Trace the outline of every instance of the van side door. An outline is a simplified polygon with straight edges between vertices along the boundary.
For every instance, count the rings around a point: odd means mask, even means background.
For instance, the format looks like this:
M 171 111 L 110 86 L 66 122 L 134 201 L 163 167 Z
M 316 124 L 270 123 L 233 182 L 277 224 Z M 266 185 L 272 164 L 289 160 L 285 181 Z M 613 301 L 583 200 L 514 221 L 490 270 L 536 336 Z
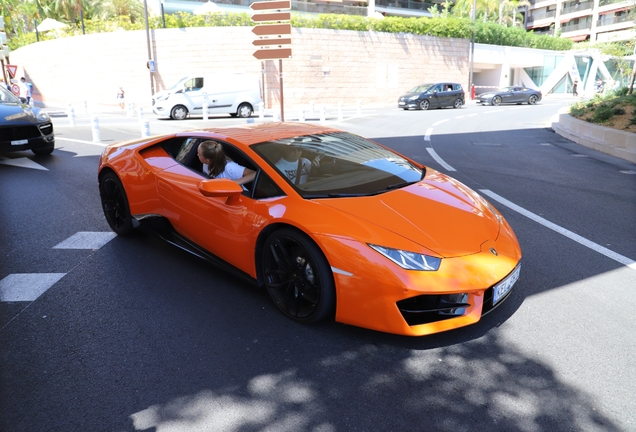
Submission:
M 188 109 L 191 114 L 202 114 L 202 107 L 204 100 L 204 77 L 196 77 L 183 82 L 183 95 L 188 105 Z

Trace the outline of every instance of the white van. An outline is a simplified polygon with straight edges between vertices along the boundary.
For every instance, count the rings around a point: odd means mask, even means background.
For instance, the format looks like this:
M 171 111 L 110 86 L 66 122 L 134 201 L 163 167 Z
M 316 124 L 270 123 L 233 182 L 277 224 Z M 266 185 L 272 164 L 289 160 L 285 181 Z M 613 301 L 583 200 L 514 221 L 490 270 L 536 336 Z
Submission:
M 250 117 L 262 100 L 260 81 L 256 75 L 244 74 L 217 74 L 208 76 L 189 76 L 181 79 L 169 89 L 158 92 L 153 96 L 152 101 L 153 112 L 160 116 L 166 116 L 178 120 L 184 119 L 190 115 L 203 115 L 203 103 L 207 100 L 209 115 L 225 113 L 244 118 Z

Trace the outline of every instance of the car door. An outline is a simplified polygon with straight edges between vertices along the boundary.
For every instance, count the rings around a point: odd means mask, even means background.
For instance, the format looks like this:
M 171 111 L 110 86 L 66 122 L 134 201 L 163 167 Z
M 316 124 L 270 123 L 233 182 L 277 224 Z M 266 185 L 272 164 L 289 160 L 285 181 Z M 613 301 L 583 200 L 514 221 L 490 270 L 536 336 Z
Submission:
M 178 233 L 225 261 L 249 274 L 253 274 L 254 250 L 254 243 L 259 227 L 265 223 L 269 214 L 265 204 L 250 197 L 248 193 L 230 198 L 226 197 L 206 197 L 199 191 L 199 184 L 203 181 L 210 181 L 204 175 L 178 163 L 156 174 L 157 191 L 164 213 Z
M 205 94 L 203 89 L 204 85 L 204 77 L 195 77 L 183 83 L 183 95 L 187 102 L 190 113 L 198 114 L 202 113 L 202 107 L 204 100 Z
M 429 99 L 431 107 L 441 107 L 443 103 L 443 88 L 442 84 L 437 84 L 431 88 L 429 92 L 431 95 L 430 99 Z

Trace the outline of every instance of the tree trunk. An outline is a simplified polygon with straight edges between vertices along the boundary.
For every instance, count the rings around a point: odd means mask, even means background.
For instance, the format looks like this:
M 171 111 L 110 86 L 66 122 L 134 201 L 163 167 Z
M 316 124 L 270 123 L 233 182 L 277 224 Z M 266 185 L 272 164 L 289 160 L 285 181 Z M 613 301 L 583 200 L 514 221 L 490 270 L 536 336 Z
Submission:
M 628 95 L 631 95 L 633 90 L 633 85 L 635 80 L 636 74 L 636 61 L 633 67 L 628 88 Z

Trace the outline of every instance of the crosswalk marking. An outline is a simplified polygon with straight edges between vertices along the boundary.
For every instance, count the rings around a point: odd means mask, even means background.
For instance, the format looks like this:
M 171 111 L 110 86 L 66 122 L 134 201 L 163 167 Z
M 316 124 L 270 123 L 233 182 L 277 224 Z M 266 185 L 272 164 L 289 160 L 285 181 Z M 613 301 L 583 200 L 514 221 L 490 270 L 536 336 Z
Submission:
M 12 302 L 27 301 L 31 302 L 35 300 L 42 294 L 62 278 L 67 273 L 27 273 L 25 274 L 10 274 L 0 281 L 0 302 Z
M 77 232 L 77 233 L 65 240 L 55 246 L 54 249 L 90 249 L 92 250 L 99 249 L 111 240 L 117 236 L 114 232 Z

